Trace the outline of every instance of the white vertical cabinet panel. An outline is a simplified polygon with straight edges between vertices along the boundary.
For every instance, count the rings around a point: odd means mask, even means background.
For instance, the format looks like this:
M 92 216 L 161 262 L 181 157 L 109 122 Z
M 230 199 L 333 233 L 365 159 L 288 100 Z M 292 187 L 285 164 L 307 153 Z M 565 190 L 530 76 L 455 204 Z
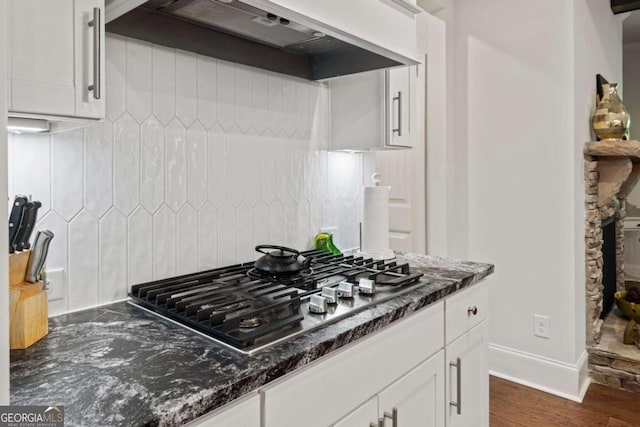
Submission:
M 397 410 L 396 421 L 399 426 L 442 427 L 445 421 L 444 392 L 445 384 L 444 351 L 442 350 L 435 355 L 401 378 L 378 394 L 378 418 L 385 418 L 385 413 L 393 415 L 393 410 Z M 387 417 L 384 422 L 388 423 L 392 421 Z
M 373 146 L 384 146 L 385 140 L 384 135 L 386 130 L 385 121 L 385 73 L 380 71 L 373 71 L 350 76 L 341 77 L 330 82 L 331 94 L 330 114 L 331 124 L 331 149 L 339 150 L 344 149 L 368 149 Z
M 446 347 L 446 357 L 448 368 L 446 394 L 446 427 L 485 427 L 489 425 L 489 384 L 488 361 L 488 320 L 480 324 Z M 459 358 L 461 365 L 460 369 L 448 364 L 456 362 Z M 448 402 L 454 402 L 460 406 L 460 412 L 458 415 L 458 408 Z M 458 393 L 458 375 L 460 375 L 460 389 Z
M 259 396 L 254 394 L 250 398 L 242 399 L 238 402 L 225 406 L 210 414 L 201 417 L 185 425 L 185 427 L 260 427 L 260 400 Z
M 74 45 L 75 57 L 75 116 L 100 119 L 105 117 L 105 95 L 106 91 L 105 84 L 105 45 L 104 16 L 104 0 L 75 0 L 74 22 L 75 28 L 75 41 Z M 97 29 L 88 25 L 94 18 L 94 8 L 98 8 L 101 24 Z M 88 88 L 93 85 L 100 86 L 99 96 Z M 97 36 L 100 42 L 98 51 L 94 48 L 94 41 Z M 97 63 L 99 73 L 94 74 L 94 67 Z M 99 82 L 93 81 L 97 75 Z M 60 4 L 61 0 L 53 3 Z

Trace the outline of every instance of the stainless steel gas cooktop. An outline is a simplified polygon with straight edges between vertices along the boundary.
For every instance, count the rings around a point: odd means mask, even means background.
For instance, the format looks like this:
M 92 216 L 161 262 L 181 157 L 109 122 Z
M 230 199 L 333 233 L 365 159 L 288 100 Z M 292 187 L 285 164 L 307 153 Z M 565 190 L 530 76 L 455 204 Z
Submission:
M 197 331 L 243 354 L 252 354 L 282 341 L 345 318 L 372 306 L 411 291 L 428 283 L 421 273 L 412 272 L 408 264 L 394 261 L 379 261 L 362 257 L 317 251 L 299 252 L 293 249 L 278 246 L 262 245 L 255 248 L 266 255 L 256 261 L 135 285 L 131 289 L 130 295 L 132 302 L 154 313 Z

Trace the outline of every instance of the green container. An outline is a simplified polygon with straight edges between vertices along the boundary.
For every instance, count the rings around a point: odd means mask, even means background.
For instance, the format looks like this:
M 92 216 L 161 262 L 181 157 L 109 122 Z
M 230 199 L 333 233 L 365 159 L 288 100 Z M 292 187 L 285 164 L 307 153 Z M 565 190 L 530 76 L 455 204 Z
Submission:
M 320 250 L 334 254 L 340 254 L 341 252 L 335 245 L 333 242 L 333 238 L 331 233 L 324 232 L 317 234 L 314 240 L 314 247 L 316 250 Z
M 626 317 L 640 323 L 640 304 L 633 303 L 626 300 L 627 291 L 619 291 L 614 294 L 616 304 Z

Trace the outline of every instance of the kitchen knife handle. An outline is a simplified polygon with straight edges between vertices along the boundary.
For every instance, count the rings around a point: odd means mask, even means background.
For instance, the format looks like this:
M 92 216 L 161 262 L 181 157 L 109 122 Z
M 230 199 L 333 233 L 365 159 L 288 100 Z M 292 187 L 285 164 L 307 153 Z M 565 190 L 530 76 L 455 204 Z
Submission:
M 38 265 L 36 266 L 37 270 L 36 277 L 38 277 L 39 273 L 43 270 L 46 260 L 48 256 L 49 247 L 52 239 L 53 239 L 54 235 L 51 231 L 45 229 L 45 240 L 43 244 L 42 254 L 40 255 Z M 44 272 L 43 275 L 44 277 Z
M 100 68 L 101 42 L 101 11 L 99 7 L 93 7 L 93 20 L 88 22 L 88 26 L 93 28 L 93 84 L 88 87 L 88 91 L 93 91 L 93 95 L 94 99 L 101 99 L 101 72 Z
M 27 210 L 25 213 L 26 216 L 24 226 L 24 230 L 20 234 L 20 239 L 17 244 L 16 249 L 20 251 L 30 248 L 29 240 L 34 229 L 37 218 L 37 214 L 38 210 L 42 205 L 39 201 L 35 201 L 30 204 L 27 204 Z
M 13 246 L 14 250 L 21 250 L 19 248 L 24 236 L 27 225 L 29 213 L 33 208 L 33 202 L 27 202 L 23 207 L 21 216 L 20 220 L 18 224 L 18 229 L 16 230 L 16 234 L 13 240 Z
M 19 195 L 15 197 L 12 209 L 10 214 L 8 227 L 9 225 L 8 237 L 9 235 L 9 252 L 12 253 L 15 251 L 15 246 L 17 233 L 19 229 L 22 217 L 24 213 L 25 205 L 29 202 L 26 196 Z
M 37 277 L 38 273 L 37 266 L 39 264 L 42 253 L 42 249 L 44 244 L 44 233 L 39 231 L 36 235 L 34 240 L 33 249 L 30 254 L 27 266 L 27 272 L 25 277 L 25 281 L 32 283 L 37 282 Z
M 47 230 L 43 231 L 39 231 L 36 236 L 31 254 L 28 262 L 27 271 L 27 275 L 25 279 L 27 282 L 34 283 L 38 281 L 40 272 L 44 265 L 48 252 L 50 242 L 53 237 L 53 233 Z

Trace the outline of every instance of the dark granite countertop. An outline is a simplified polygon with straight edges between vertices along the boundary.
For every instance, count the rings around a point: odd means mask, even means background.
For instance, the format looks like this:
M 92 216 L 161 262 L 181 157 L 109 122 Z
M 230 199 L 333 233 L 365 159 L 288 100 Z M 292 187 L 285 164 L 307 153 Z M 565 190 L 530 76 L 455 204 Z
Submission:
M 264 352 L 249 356 L 244 356 L 186 329 L 152 315 L 125 302 L 118 303 L 51 318 L 49 335 L 28 349 L 11 351 L 11 405 L 65 405 L 66 426 L 88 426 L 179 425 L 203 415 L 331 352 L 445 297 L 459 289 L 473 285 L 493 272 L 493 265 L 459 261 L 429 256 L 403 254 L 398 257 L 407 260 L 413 267 L 423 272 L 431 282 L 427 285 L 338 322 L 279 344 Z

